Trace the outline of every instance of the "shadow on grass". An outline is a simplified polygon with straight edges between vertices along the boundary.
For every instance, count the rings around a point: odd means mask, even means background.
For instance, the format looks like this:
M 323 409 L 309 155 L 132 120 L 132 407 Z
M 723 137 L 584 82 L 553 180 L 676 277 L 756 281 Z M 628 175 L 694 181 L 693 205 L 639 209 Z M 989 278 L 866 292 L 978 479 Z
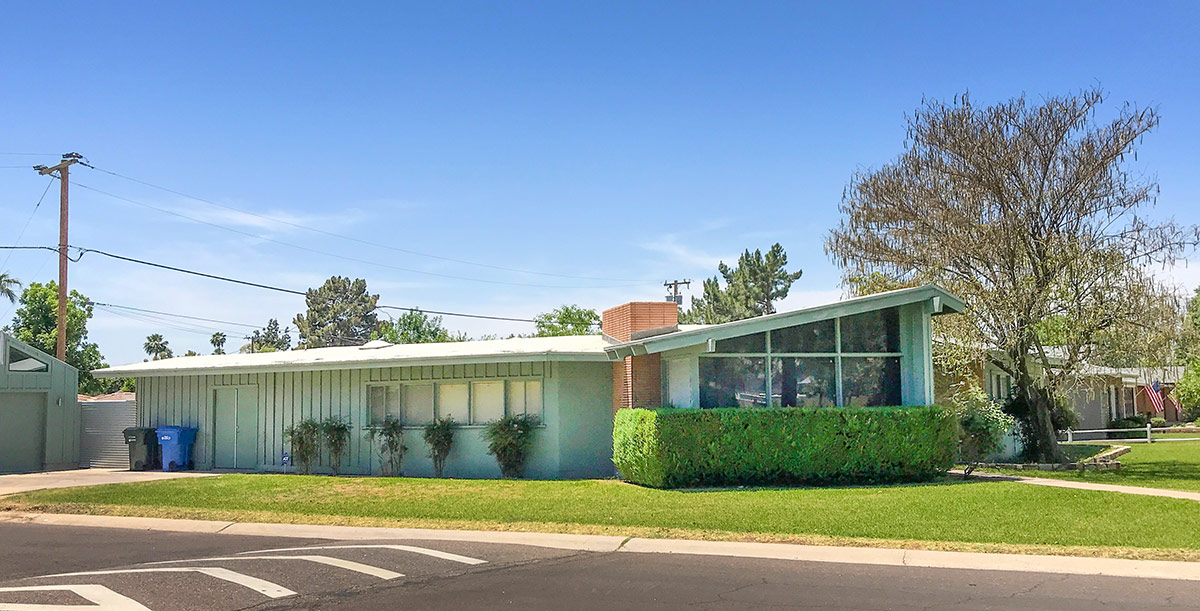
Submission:
M 836 490 L 843 489 L 848 490 L 938 487 L 983 484 L 996 481 L 1005 481 L 1013 478 L 1001 477 L 994 477 L 982 478 L 973 476 L 965 480 L 959 475 L 948 475 L 929 481 L 867 484 L 817 485 L 751 485 L 729 486 L 711 486 L 680 488 L 671 488 L 657 489 L 630 483 L 628 484 L 649 490 L 661 490 L 673 492 L 692 493 L 731 492 L 731 493 L 765 491 L 814 490 Z

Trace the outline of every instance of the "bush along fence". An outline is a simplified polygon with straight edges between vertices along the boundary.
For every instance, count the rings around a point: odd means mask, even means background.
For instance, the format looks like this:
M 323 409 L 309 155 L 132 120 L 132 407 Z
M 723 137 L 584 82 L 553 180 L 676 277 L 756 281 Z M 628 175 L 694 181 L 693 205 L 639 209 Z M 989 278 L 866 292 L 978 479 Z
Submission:
M 958 423 L 954 412 L 936 407 L 824 409 L 798 408 L 749 409 L 745 408 L 701 409 L 621 409 L 616 412 L 614 430 L 614 463 L 624 480 L 652 487 L 755 484 L 845 484 L 926 481 L 946 473 L 954 464 L 958 442 Z

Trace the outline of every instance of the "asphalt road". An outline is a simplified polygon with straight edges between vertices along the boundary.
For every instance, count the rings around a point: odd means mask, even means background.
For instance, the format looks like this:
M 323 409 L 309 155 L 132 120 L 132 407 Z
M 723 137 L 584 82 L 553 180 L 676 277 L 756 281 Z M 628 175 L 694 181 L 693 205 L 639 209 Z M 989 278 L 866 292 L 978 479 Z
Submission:
M 686 555 L 581 552 L 515 545 L 436 541 L 337 541 L 12 524 L 0 524 L 0 610 L 88 609 L 220 611 L 253 607 L 265 609 L 553 609 L 557 610 L 670 609 L 1000 610 L 1200 609 L 1200 583 L 1161 579 L 1139 579 L 858 565 Z

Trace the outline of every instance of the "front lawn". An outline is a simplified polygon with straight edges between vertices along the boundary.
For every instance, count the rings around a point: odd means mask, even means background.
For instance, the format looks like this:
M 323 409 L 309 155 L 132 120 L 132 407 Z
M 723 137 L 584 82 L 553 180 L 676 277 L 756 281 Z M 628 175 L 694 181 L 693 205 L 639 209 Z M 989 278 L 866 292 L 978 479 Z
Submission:
M 1157 443 L 1130 443 L 1130 452 L 1118 458 L 1122 465 L 1120 471 L 1085 471 L 1081 473 L 1077 471 L 1047 472 L 1038 471 L 1002 472 L 1031 477 L 1044 477 L 1109 484 L 1162 488 L 1189 491 L 1200 491 L 1200 441 L 1165 441 Z M 1108 443 L 1120 446 L 1121 440 L 1113 440 Z
M 1200 560 L 1200 505 L 1191 501 L 1042 487 L 1009 482 L 949 480 L 936 484 L 851 488 L 656 490 L 610 480 L 550 481 L 441 480 L 406 478 L 336 478 L 315 476 L 230 474 L 212 478 L 184 479 L 31 492 L 2 500 L 0 508 L 27 510 L 273 522 L 408 526 L 434 528 L 476 528 L 796 542 L 1103 555 Z

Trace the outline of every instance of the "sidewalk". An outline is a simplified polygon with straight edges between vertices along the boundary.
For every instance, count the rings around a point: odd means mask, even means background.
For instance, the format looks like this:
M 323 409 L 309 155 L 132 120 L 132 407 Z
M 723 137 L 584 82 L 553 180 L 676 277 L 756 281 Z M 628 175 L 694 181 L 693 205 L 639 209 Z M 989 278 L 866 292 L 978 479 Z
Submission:
M 1156 488 L 1106 484 L 1024 476 L 1018 475 L 1007 475 L 975 472 L 972 475 L 981 479 L 989 479 L 1052 487 L 1109 492 L 1180 499 L 1200 502 L 1200 492 L 1184 491 Z M 961 471 L 955 470 L 955 473 L 961 474 Z
M 111 470 L 113 469 L 71 469 L 73 470 L 38 472 L 34 473 L 0 475 L 0 496 L 35 490 L 44 489 L 159 480 L 189 477 L 203 477 L 212 476 L 217 474 L 190 471 L 180 472 Z
M 632 538 L 613 536 L 491 531 L 433 530 L 405 528 L 360 527 L 248 523 L 170 519 L 12 512 L 0 514 L 0 523 L 22 523 L 101 528 L 116 528 L 229 535 L 313 538 L 336 540 L 431 540 L 513 544 L 602 553 L 641 553 L 684 554 L 886 566 L 1023 572 L 1200 581 L 1200 563 L 1075 557 L 800 545 L 780 543 L 754 543 Z

